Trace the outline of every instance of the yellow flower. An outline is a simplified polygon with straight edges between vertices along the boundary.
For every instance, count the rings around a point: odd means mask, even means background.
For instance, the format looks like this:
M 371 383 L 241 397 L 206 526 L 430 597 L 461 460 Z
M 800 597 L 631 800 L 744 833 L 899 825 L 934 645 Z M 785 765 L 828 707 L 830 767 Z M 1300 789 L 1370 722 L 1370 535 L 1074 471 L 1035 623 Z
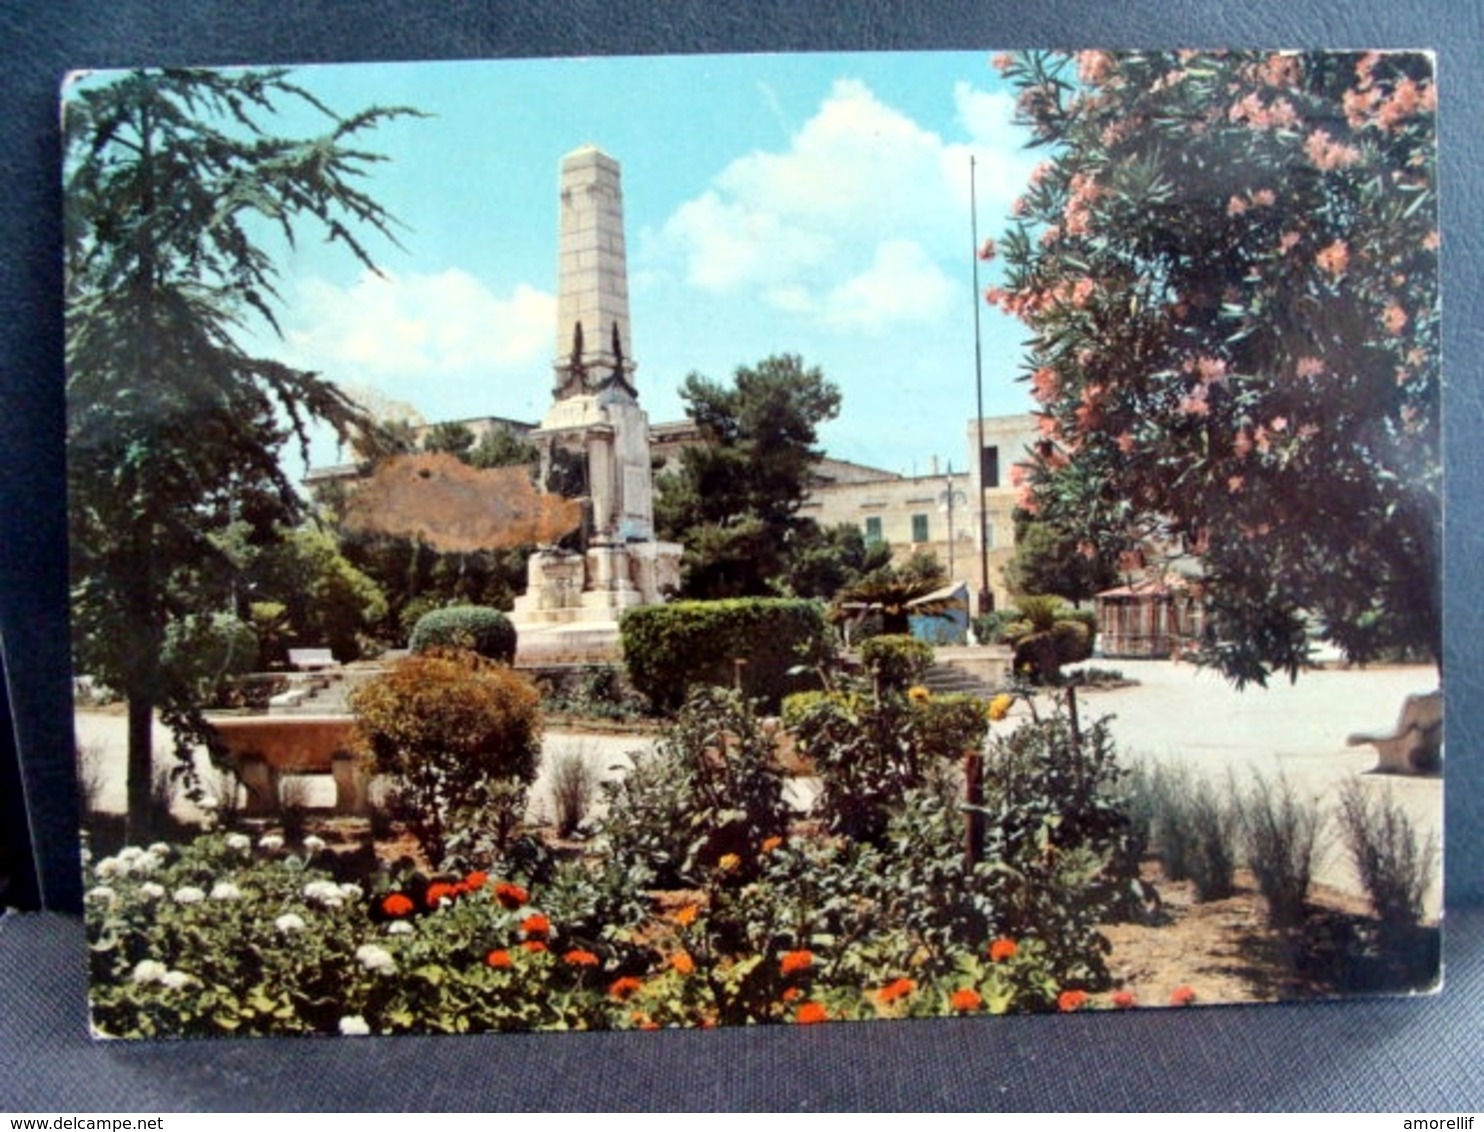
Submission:
M 909 699 L 914 703 L 925 703 L 929 701 L 931 697 L 930 689 L 924 686 L 918 685 L 909 688 L 907 694 Z
M 741 863 L 741 859 L 736 853 L 726 853 L 720 857 L 717 863 L 719 869 L 724 872 L 731 872 L 737 869 Z
M 988 707 L 988 717 L 993 723 L 1005 719 L 1014 703 L 1014 697 L 1008 694 L 1002 693 L 991 700 Z

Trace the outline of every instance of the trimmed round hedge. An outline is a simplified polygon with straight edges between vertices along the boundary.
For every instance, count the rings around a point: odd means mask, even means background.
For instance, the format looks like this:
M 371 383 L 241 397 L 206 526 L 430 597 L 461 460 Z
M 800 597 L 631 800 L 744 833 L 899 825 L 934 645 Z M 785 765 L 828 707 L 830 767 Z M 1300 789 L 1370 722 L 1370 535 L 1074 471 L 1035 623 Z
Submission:
M 419 618 L 410 636 L 409 649 L 415 654 L 438 648 L 466 649 L 486 658 L 510 664 L 514 661 L 517 645 L 517 632 L 510 620 L 501 612 L 482 606 L 448 606 L 431 611 Z

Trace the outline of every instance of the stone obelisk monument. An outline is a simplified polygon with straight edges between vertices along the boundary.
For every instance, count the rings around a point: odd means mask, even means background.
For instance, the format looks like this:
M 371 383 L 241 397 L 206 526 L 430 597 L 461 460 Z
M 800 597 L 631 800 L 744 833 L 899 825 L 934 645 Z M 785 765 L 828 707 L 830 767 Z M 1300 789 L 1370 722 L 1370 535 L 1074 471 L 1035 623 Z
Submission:
M 556 469 L 566 468 L 569 487 L 574 467 L 586 490 L 581 548 L 542 547 L 528 563 L 528 588 L 514 608 L 522 661 L 617 659 L 617 617 L 625 607 L 656 602 L 678 585 L 681 547 L 654 539 L 648 415 L 638 405 L 630 325 L 620 169 L 617 160 L 589 145 L 567 155 L 561 163 L 557 331 L 554 402 L 539 428 L 528 437 L 540 449 L 542 485 L 551 485 Z

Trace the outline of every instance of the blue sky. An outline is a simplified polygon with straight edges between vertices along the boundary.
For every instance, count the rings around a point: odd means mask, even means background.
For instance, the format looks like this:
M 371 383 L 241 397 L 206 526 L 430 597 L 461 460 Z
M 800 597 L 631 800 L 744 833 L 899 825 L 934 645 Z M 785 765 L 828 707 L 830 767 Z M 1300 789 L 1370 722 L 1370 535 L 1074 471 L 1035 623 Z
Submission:
M 821 432 L 831 454 L 901 472 L 926 472 L 932 456 L 965 466 L 965 425 L 974 413 L 973 265 L 969 207 L 969 155 L 978 159 L 979 236 L 999 235 L 1031 168 L 1040 158 L 1011 122 L 1013 98 L 981 53 L 659 57 L 308 67 L 296 79 L 341 114 L 376 104 L 413 106 L 431 116 L 385 124 L 363 142 L 385 156 L 366 187 L 402 221 L 401 247 L 369 241 L 384 278 L 371 276 L 342 249 L 307 238 L 282 262 L 283 340 L 254 345 L 381 400 L 409 404 L 427 421 L 491 414 L 539 421 L 548 405 L 555 355 L 557 171 L 563 154 L 592 142 L 619 160 L 623 171 L 635 359 L 642 402 L 654 422 L 684 415 L 676 387 L 693 369 L 718 380 L 774 352 L 796 352 L 842 387 L 843 412 Z M 981 303 L 986 412 L 1025 412 L 1031 404 L 1016 374 L 1023 329 Z M 296 113 L 272 124 L 282 133 L 314 131 L 314 118 Z M 996 280 L 991 263 L 980 268 L 980 289 Z

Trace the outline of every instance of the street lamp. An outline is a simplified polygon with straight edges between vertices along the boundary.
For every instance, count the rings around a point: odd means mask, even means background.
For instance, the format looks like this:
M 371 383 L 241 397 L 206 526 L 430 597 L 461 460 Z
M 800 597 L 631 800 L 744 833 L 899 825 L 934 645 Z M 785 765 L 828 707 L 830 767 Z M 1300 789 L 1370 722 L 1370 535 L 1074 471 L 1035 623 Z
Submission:
M 967 496 L 954 486 L 952 469 L 950 460 L 945 481 L 946 489 L 938 494 L 939 512 L 946 512 L 948 541 L 948 573 L 951 582 L 954 578 L 955 549 L 954 507 L 967 505 Z

